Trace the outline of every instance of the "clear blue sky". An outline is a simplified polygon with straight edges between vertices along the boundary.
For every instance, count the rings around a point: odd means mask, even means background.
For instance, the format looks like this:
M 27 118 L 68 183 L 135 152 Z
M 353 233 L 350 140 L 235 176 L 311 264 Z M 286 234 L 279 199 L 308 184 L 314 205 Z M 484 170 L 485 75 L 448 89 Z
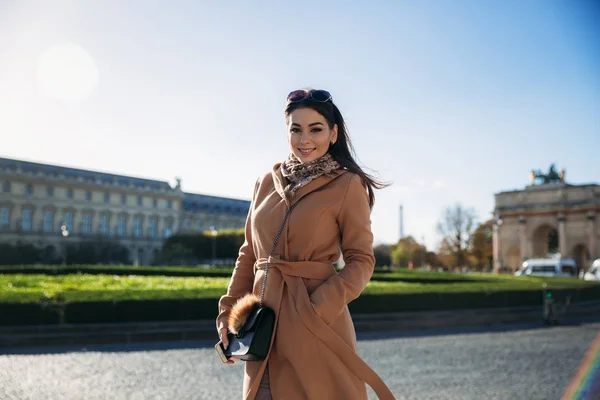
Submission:
M 372 218 L 376 242 L 393 243 L 399 238 L 398 208 L 404 204 L 405 231 L 435 247 L 440 242 L 434 228 L 445 207 L 458 202 L 476 209 L 482 221 L 490 216 L 496 192 L 526 187 L 530 169 L 545 169 L 553 162 L 567 169 L 567 180 L 572 183 L 600 182 L 600 7 L 596 1 L 438 1 L 340 2 L 301 1 L 217 2 L 183 1 L 41 2 L 0 0 L 0 156 L 169 180 L 179 176 L 186 191 L 249 199 L 255 179 L 287 156 L 283 108 L 287 92 L 306 86 L 329 89 L 346 118 L 360 161 L 394 185 L 379 193 Z M 97 85 L 90 85 L 91 95 L 79 100 L 57 100 L 61 87 L 55 87 L 55 98 L 40 89 L 53 77 L 39 78 L 40 57 L 49 47 L 63 43 L 75 43 L 89 53 L 98 72 Z M 91 76 L 89 70 L 67 65 L 66 83 L 80 75 Z

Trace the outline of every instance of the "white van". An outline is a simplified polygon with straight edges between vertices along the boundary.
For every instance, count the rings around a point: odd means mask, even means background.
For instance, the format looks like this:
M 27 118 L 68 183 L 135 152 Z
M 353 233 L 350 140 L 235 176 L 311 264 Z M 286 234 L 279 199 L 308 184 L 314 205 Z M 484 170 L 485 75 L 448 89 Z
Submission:
M 556 277 L 572 277 L 577 278 L 578 276 L 577 270 L 578 270 L 576 262 L 570 258 L 546 258 L 544 259 L 529 259 L 524 261 L 520 269 L 514 273 L 517 276 L 533 276 Z
M 599 281 L 600 283 L 600 259 L 596 259 L 592 264 L 587 272 L 584 274 L 583 279 L 589 281 Z

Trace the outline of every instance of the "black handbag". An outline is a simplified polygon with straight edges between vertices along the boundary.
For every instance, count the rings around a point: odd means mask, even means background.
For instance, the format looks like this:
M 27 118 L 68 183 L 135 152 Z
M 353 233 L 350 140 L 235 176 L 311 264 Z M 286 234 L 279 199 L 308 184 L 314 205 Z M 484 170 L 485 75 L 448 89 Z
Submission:
M 264 297 L 268 275 L 269 266 L 267 257 L 267 262 L 265 266 L 265 273 L 262 285 L 260 304 L 250 314 L 246 322 L 237 334 L 228 332 L 229 345 L 223 352 L 227 358 L 234 356 L 238 357 L 243 361 L 260 361 L 265 359 L 268 354 L 274 329 L 276 316 L 273 309 L 264 305 Z M 285 216 L 275 239 L 268 258 L 270 258 L 278 242 L 283 229 L 290 214 L 302 198 L 290 207 Z

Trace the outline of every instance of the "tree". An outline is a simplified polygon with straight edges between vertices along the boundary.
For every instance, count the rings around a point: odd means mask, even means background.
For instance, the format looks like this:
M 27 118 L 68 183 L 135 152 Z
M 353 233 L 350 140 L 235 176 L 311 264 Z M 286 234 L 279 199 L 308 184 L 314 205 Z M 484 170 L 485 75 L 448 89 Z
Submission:
M 427 251 L 425 254 L 425 264 L 435 267 L 435 266 L 439 266 L 441 263 L 436 253 L 432 251 Z
M 493 230 L 493 220 L 489 220 L 484 223 L 479 225 L 473 234 L 471 245 L 470 252 L 473 257 L 477 267 L 492 267 L 493 261 L 493 246 L 492 242 Z
M 437 258 L 439 262 L 442 266 L 447 267 L 452 265 L 456 265 L 456 258 L 452 251 L 451 246 L 446 238 L 443 238 L 438 249 Z
M 411 236 L 406 237 L 399 240 L 399 241 L 393 249 L 391 253 L 391 259 L 394 265 L 402 267 L 406 267 L 411 261 L 415 266 L 419 266 L 427 260 L 425 247 L 420 244 Z
M 412 254 L 411 260 L 415 268 L 416 267 L 421 267 L 421 266 L 426 264 L 427 255 L 427 251 L 425 247 L 421 245 L 419 245 L 413 249 Z
M 238 257 L 239 250 L 245 239 L 243 229 L 235 229 L 233 230 L 222 230 L 218 232 L 217 236 L 213 238 L 210 232 L 186 233 L 182 233 L 171 236 L 164 242 L 160 256 L 161 260 L 167 260 L 172 259 L 175 263 L 181 264 L 205 262 L 212 259 L 213 241 L 215 241 L 216 259 L 223 259 L 234 260 Z
M 392 246 L 383 244 L 375 247 L 374 246 L 375 265 L 376 267 L 385 266 L 389 266 L 392 264 L 391 257 Z
M 54 246 L 50 245 L 46 245 L 38 254 L 39 254 L 39 261 L 43 264 L 56 264 L 60 263 L 60 257 L 57 251 Z
M 19 251 L 16 246 L 12 246 L 11 244 L 5 243 L 0 243 L 0 265 L 14 265 L 22 263 Z
M 400 243 L 394 247 L 391 253 L 391 259 L 394 266 L 401 267 L 407 267 L 410 260 L 410 255 L 409 251 L 405 245 Z
M 476 218 L 476 211 L 472 208 L 466 208 L 459 204 L 447 208 L 437 226 L 437 230 L 446 240 L 455 259 L 455 266 L 463 266 L 467 260 L 467 249 L 469 249 Z

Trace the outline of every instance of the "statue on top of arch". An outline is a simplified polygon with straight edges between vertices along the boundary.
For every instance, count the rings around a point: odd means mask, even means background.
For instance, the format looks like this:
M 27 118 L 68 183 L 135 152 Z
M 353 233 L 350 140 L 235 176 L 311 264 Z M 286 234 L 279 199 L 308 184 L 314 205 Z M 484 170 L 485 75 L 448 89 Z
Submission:
M 556 164 L 552 163 L 547 174 L 542 173 L 541 170 L 532 170 L 530 175 L 531 183 L 535 184 L 536 179 L 539 179 L 541 184 L 560 183 L 565 183 L 566 171 L 563 167 L 559 174 L 556 170 L 555 165 Z

